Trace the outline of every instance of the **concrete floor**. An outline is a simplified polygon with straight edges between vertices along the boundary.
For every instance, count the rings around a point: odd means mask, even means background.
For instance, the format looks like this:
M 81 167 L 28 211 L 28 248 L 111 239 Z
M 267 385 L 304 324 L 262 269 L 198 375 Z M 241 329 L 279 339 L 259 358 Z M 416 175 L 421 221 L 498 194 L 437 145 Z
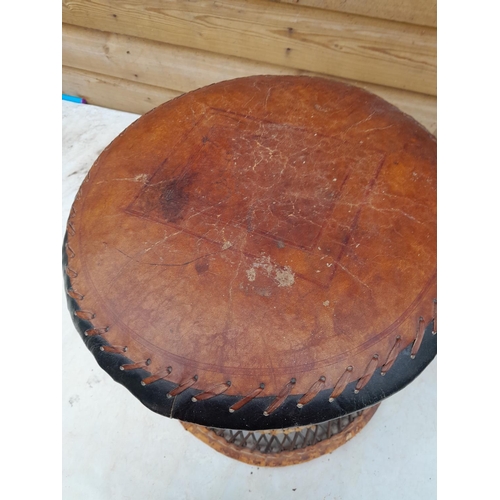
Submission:
M 365 429 L 345 445 L 330 454 L 303 464 L 281 468 L 261 468 L 247 465 L 221 455 L 185 431 L 179 422 L 157 415 L 145 407 L 123 387 L 112 380 L 98 365 L 77 334 L 66 307 L 65 295 L 62 291 L 63 415 L 63 498 L 68 500 L 207 499 L 282 499 L 286 498 L 342 500 L 431 500 L 436 498 L 436 360 L 408 387 L 385 401 Z M 125 128 L 136 119 L 137 115 L 91 106 L 63 102 L 63 163 L 62 238 L 72 201 L 86 173 L 102 150 Z

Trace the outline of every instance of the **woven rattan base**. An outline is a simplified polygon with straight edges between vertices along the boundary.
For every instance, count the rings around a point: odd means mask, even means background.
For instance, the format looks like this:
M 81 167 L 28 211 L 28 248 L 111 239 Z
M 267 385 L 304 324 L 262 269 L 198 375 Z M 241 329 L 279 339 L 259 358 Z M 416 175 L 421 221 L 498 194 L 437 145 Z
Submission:
M 210 428 L 185 422 L 181 422 L 185 429 L 220 453 L 248 464 L 259 466 L 286 466 L 308 461 L 333 451 L 348 441 L 365 426 L 377 410 L 379 405 L 343 417 L 318 424 L 293 428 L 259 431 L 234 430 Z

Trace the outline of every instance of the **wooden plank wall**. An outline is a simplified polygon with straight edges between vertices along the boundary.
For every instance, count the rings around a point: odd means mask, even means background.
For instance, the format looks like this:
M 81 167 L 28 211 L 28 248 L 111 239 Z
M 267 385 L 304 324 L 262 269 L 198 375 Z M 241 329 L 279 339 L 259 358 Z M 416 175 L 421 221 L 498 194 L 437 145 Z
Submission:
M 304 74 L 317 75 L 353 83 L 379 95 L 414 117 L 432 132 L 436 134 L 436 0 L 430 0 L 301 0 L 126 0 L 65 0 L 62 7 L 63 29 L 63 92 L 84 97 L 89 103 L 136 113 L 144 113 L 165 101 L 183 93 L 219 81 L 255 74 Z

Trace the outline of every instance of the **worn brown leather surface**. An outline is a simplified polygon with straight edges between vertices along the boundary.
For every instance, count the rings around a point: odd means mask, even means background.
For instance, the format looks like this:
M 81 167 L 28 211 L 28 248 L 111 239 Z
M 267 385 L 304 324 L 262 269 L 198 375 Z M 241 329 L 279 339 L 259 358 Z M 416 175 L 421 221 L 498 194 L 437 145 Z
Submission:
M 436 140 L 424 128 L 383 100 L 357 88 L 321 79 L 273 76 L 244 78 L 213 85 L 168 102 L 137 120 L 102 153 L 80 189 L 69 220 L 67 253 L 71 290 L 84 318 L 119 352 L 126 346 L 126 356 L 154 376 L 172 367 L 166 378 L 179 385 L 197 376 L 192 388 L 204 391 L 212 389 L 244 397 L 265 384 L 259 396 L 305 394 L 334 387 L 345 373 L 351 382 L 372 374 L 418 338 L 421 326 L 433 320 L 436 291 Z

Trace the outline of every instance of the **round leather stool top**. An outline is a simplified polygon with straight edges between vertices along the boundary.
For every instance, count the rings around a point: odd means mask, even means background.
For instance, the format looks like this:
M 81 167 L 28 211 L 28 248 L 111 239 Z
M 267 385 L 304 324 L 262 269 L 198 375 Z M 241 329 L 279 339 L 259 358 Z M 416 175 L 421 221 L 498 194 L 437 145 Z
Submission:
M 318 78 L 258 76 L 219 83 L 181 96 L 140 117 L 103 151 L 80 188 L 70 214 L 63 254 L 68 304 L 78 331 L 102 368 L 153 411 L 191 423 L 225 429 L 264 430 L 303 426 L 335 419 L 377 404 L 412 381 L 436 355 L 436 139 L 414 120 L 381 99 L 358 88 Z

